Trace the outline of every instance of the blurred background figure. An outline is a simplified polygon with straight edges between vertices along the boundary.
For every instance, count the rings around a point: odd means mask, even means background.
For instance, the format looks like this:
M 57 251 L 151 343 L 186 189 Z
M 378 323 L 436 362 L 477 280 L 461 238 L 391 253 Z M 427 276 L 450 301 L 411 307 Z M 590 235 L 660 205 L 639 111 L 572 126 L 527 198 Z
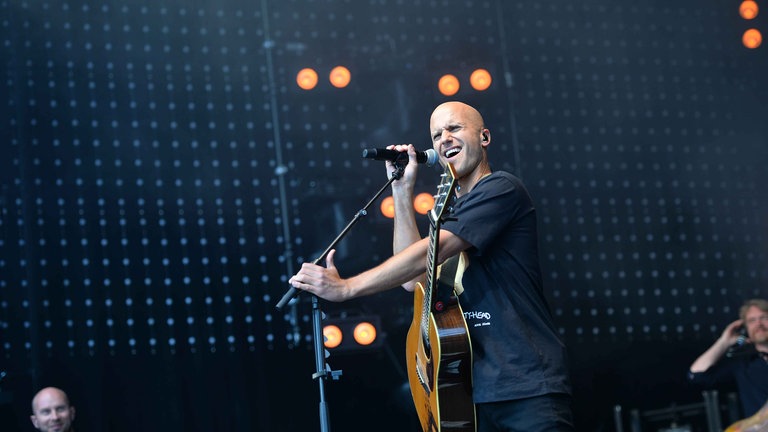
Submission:
M 768 301 L 764 299 L 752 299 L 746 301 L 740 309 L 740 319 L 729 324 L 712 346 L 694 361 L 690 368 L 689 379 L 694 383 L 709 387 L 735 381 L 741 402 L 742 416 L 748 417 L 754 415 L 768 400 Z
M 75 418 L 75 408 L 71 406 L 68 398 L 65 392 L 55 387 L 48 387 L 39 391 L 34 397 L 32 401 L 32 411 L 31 420 L 36 429 L 45 432 L 70 432 L 74 431 L 72 424 Z

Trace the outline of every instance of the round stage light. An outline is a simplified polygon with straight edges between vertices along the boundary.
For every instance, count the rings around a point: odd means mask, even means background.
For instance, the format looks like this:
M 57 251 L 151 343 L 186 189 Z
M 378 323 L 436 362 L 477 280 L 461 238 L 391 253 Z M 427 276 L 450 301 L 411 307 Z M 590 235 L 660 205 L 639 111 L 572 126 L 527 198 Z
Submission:
M 349 70 L 345 67 L 341 66 L 336 66 L 338 67 L 333 68 L 329 76 L 329 80 L 333 86 L 339 88 L 343 88 L 347 86 L 350 82 L 351 78 L 351 74 Z
M 478 91 L 483 91 L 489 88 L 492 82 L 492 78 L 490 74 L 487 70 L 483 69 L 478 69 L 473 71 L 470 77 L 470 83 L 473 88 Z
M 434 196 L 428 193 L 419 193 L 414 199 L 414 208 L 417 213 L 424 215 L 428 213 L 434 206 Z
M 371 323 L 367 322 L 361 322 L 355 326 L 353 336 L 355 340 L 358 344 L 366 346 L 372 344 L 376 339 L 376 328 Z
M 742 41 L 744 46 L 748 48 L 753 49 L 757 48 L 761 45 L 762 41 L 762 36 L 759 30 L 753 28 L 748 30 L 743 34 Z
M 317 72 L 310 68 L 304 68 L 297 73 L 296 81 L 299 87 L 305 90 L 309 90 L 314 89 L 318 82 L 318 77 Z
M 460 85 L 458 80 L 455 76 L 450 74 L 446 74 L 439 79 L 438 86 L 440 93 L 446 96 L 450 96 L 455 95 L 459 91 Z
M 390 219 L 394 217 L 395 210 L 394 209 L 394 200 L 392 196 L 390 196 L 383 199 L 380 206 L 381 213 L 386 217 Z
M 324 345 L 325 347 L 330 349 L 335 348 L 341 344 L 343 338 L 341 329 L 335 325 L 327 325 L 323 327 Z
M 758 15 L 759 9 L 758 5 L 755 1 L 751 0 L 746 0 L 741 3 L 739 8 L 739 12 L 742 18 L 749 20 L 754 19 Z

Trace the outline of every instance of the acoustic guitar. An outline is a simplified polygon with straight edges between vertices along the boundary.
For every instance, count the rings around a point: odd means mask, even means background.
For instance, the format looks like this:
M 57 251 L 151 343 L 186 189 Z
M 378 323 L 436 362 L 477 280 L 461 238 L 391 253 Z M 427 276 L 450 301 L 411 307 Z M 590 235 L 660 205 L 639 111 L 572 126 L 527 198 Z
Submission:
M 734 423 L 724 430 L 726 432 L 768 432 L 768 401 L 760 410 L 752 416 Z
M 453 257 L 438 267 L 437 262 L 440 228 L 456 186 L 455 173 L 452 164 L 446 164 L 433 209 L 429 212 L 430 226 L 429 234 L 430 240 L 427 258 L 426 287 L 418 283 L 414 291 L 414 312 L 406 343 L 408 376 L 411 392 L 420 423 L 424 432 L 474 432 L 476 428 L 475 409 L 472 398 L 472 354 L 468 328 L 454 288 L 459 262 L 458 257 Z

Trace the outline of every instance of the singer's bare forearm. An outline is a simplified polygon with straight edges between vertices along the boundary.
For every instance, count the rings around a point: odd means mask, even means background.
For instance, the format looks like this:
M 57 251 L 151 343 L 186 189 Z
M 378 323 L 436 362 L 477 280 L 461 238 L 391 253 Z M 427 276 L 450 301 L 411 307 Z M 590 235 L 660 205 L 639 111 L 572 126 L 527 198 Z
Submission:
M 392 184 L 395 214 L 394 218 L 393 239 L 393 254 L 395 255 L 403 251 L 413 244 L 421 240 L 421 236 L 418 230 L 413 205 L 413 193 L 419 166 L 415 162 L 415 148 L 411 145 L 396 145 L 391 148 L 400 152 L 407 151 L 409 162 L 402 173 L 402 177 Z M 412 291 L 416 283 L 424 279 L 423 272 L 401 285 L 408 291 Z
M 418 241 L 379 265 L 354 277 L 346 279 L 341 278 L 334 262 L 335 250 L 331 251 L 326 258 L 326 267 L 311 263 L 303 263 L 299 272 L 288 281 L 293 287 L 307 291 L 329 301 L 339 302 L 372 294 L 400 286 L 414 279 L 425 272 L 426 266 L 426 256 L 430 240 L 426 238 Z M 440 263 L 446 259 L 469 247 L 469 243 L 447 231 L 441 229 L 439 250 L 443 252 L 439 254 Z
M 393 243 L 393 253 L 396 254 L 401 252 L 421 239 L 416 222 L 415 215 L 412 203 L 412 194 L 407 194 L 409 197 L 399 197 L 395 193 L 395 213 Z M 413 291 L 417 283 L 426 280 L 423 272 L 401 285 L 408 291 Z M 424 262 L 426 265 L 426 257 Z
M 728 350 L 729 344 L 721 339 L 718 339 L 711 347 L 696 359 L 690 368 L 690 372 L 704 372 L 721 359 Z
M 380 265 L 372 269 L 353 277 L 347 281 L 352 288 L 353 297 L 365 296 L 403 285 L 423 274 L 425 270 L 426 254 L 428 243 L 426 238 L 410 245 Z
M 429 238 L 423 238 L 412 244 L 380 265 L 347 280 L 348 284 L 351 288 L 352 297 L 358 297 L 372 294 L 405 284 L 420 277 L 426 272 L 426 256 L 429 243 Z M 469 243 L 447 231 L 441 229 L 439 249 L 442 253 L 439 264 L 469 247 Z
M 739 327 L 743 324 L 741 320 L 736 320 L 728 325 L 714 344 L 695 360 L 690 369 L 691 372 L 704 372 L 721 359 L 726 353 L 731 345 L 737 342 L 739 338 Z
M 396 254 L 402 251 L 412 244 L 422 239 L 419 233 L 413 208 L 413 194 L 403 186 L 402 190 L 395 190 L 393 194 L 395 211 L 394 224 L 393 247 L 393 253 Z

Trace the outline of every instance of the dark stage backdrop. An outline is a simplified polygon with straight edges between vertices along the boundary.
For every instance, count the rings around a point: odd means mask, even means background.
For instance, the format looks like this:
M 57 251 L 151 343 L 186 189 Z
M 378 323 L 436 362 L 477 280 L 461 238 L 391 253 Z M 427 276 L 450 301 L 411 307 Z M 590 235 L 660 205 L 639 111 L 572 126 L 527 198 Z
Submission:
M 752 51 L 741 46 L 741 33 L 752 25 L 768 31 L 766 15 L 747 22 L 739 17 L 737 1 L 517 1 L 381 0 L 359 1 L 172 0 L 138 1 L 0 0 L 1 115 L 0 314 L 0 400 L 3 431 L 28 430 L 29 399 L 40 386 L 55 385 L 67 389 L 78 409 L 78 431 L 318 430 L 318 385 L 314 382 L 309 299 L 304 296 L 281 312 L 274 308 L 301 262 L 314 260 L 385 181 L 383 163 L 362 160 L 361 149 L 405 142 L 429 147 L 428 116 L 435 105 L 454 98 L 480 108 L 491 131 L 494 166 L 524 178 L 537 204 L 545 285 L 560 332 L 571 353 L 578 430 L 612 430 L 612 406 L 656 408 L 702 400 L 699 391 L 684 384 L 686 366 L 735 318 L 742 299 L 767 295 L 768 65 L 766 46 Z M 378 314 L 386 342 L 374 351 L 331 355 L 329 365 L 344 372 L 340 380 L 326 384 L 333 431 L 415 430 L 403 365 L 403 344 L 410 313 L 409 295 L 398 289 L 347 304 L 320 304 L 328 314 Z M 390 256 L 391 223 L 374 210 L 340 243 L 337 263 L 343 274 L 356 273 Z M 471 90 L 467 78 L 476 67 L 490 70 L 494 81 L 485 93 Z M 347 88 L 332 88 L 326 77 L 336 64 L 349 67 L 353 79 Z M 316 90 L 299 90 L 294 77 L 305 66 L 321 75 Z M 461 79 L 458 95 L 440 96 L 435 83 L 446 72 Z M 438 172 L 423 168 L 419 191 L 433 192 Z

